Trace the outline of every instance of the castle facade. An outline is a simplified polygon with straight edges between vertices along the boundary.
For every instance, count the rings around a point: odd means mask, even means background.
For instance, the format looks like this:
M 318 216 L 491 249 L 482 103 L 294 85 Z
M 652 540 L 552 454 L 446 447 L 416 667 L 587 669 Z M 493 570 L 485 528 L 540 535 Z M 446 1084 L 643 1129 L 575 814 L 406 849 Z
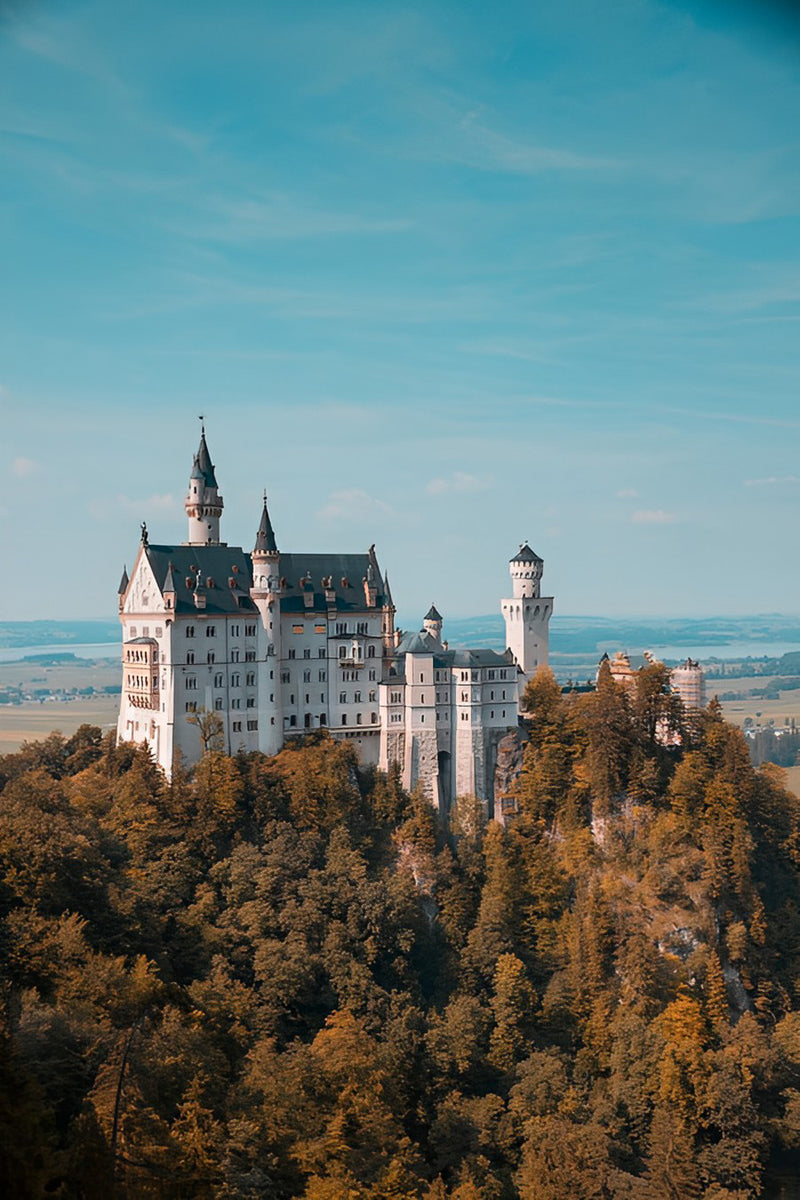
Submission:
M 521 693 L 538 666 L 548 662 L 548 633 L 553 600 L 540 595 L 543 561 L 524 543 L 510 561 L 511 597 L 502 601 L 507 650 L 452 649 L 442 640 L 443 618 L 432 605 L 419 632 L 405 634 L 395 628 L 395 610 L 387 575 L 381 571 L 373 544 L 365 554 L 279 552 L 265 498 L 252 551 L 220 542 L 220 521 L 224 507 L 203 429 L 185 500 L 189 539 L 180 545 L 151 544 L 145 526 L 130 577 L 124 570 L 118 593 L 123 636 L 123 682 L 117 733 L 120 740 L 147 742 L 168 776 L 177 757 L 192 765 L 208 744 L 234 754 L 240 750 L 276 754 L 288 740 L 319 728 L 354 743 L 362 762 L 386 769 L 397 762 L 405 788 L 421 785 L 433 803 L 446 812 L 458 794 L 474 793 L 492 810 L 494 770 L 500 739 L 517 726 Z

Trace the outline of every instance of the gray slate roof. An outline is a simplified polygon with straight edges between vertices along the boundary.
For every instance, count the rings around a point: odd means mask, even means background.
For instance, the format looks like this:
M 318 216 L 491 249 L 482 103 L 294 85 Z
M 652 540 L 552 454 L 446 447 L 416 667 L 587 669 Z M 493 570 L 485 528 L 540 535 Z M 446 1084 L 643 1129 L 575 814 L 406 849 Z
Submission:
M 277 545 L 274 532 L 268 512 L 266 496 L 265 494 L 261 519 L 257 533 L 254 551 L 277 553 Z
M 424 620 L 443 621 L 443 619 L 441 615 L 433 604 L 432 604 L 424 619 Z
M 215 476 L 214 467 L 211 461 L 205 436 L 205 430 L 203 429 L 198 451 L 194 458 L 192 478 L 202 478 L 206 487 L 217 487 L 217 482 Z
M 313 592 L 313 604 L 310 611 L 326 612 L 327 608 L 322 580 L 329 577 L 336 596 L 337 611 L 360 611 L 367 608 L 363 581 L 367 575 L 368 567 L 372 564 L 377 595 L 376 604 L 381 608 L 386 600 L 383 579 L 373 552 L 355 554 L 313 553 L 290 553 L 280 555 L 280 576 L 285 581 L 281 598 L 281 611 L 307 611 L 303 594 L 308 590 Z M 301 586 L 310 574 L 310 588 Z
M 532 551 L 527 542 L 520 545 L 519 551 L 509 560 L 512 562 L 536 562 L 543 563 L 543 559 Z
M 252 570 L 250 557 L 241 548 L 221 545 L 147 545 L 144 550 L 162 595 L 171 564 L 176 597 L 174 611 L 180 614 L 193 613 L 211 615 L 256 612 L 256 608 L 248 593 L 252 583 Z M 196 609 L 193 597 L 194 589 L 187 586 L 186 580 L 195 578 L 201 575 L 202 589 L 206 602 L 204 609 Z M 231 588 L 229 579 L 235 579 L 235 586 Z

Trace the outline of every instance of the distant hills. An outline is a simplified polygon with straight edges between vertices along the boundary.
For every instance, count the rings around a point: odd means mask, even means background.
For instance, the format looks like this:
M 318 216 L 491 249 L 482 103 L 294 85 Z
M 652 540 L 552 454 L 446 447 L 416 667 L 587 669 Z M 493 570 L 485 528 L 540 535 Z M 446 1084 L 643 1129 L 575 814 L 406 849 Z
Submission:
M 761 644 L 780 642 L 800 642 L 800 618 L 775 614 L 760 614 L 755 616 L 694 618 L 608 618 L 592 616 L 554 616 L 551 628 L 551 650 L 554 655 L 598 655 L 620 649 L 634 651 L 649 647 L 685 646 L 687 654 L 696 646 L 719 647 L 724 658 L 724 648 L 732 643 L 751 643 L 753 657 L 759 657 Z M 74 621 L 41 620 L 0 622 L 0 649 L 45 646 L 62 646 L 66 649 L 73 645 L 119 643 L 120 629 L 117 620 L 90 620 Z M 505 643 L 504 623 L 499 613 L 482 616 L 446 619 L 444 634 L 453 646 L 480 645 L 503 650 Z M 397 623 L 404 628 L 415 628 L 416 618 L 407 622 L 399 618 Z

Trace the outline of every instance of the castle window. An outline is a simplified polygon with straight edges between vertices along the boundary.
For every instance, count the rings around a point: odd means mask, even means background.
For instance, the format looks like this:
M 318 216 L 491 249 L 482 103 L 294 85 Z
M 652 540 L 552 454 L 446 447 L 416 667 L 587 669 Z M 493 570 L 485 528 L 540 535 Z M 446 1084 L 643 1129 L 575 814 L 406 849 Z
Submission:
M 357 622 L 357 633 L 361 635 L 367 635 L 367 622 Z
M 318 653 L 318 657 L 324 659 L 326 656 L 326 651 L 324 647 L 319 649 Z
M 242 726 L 241 721 L 233 721 L 232 726 L 233 732 L 241 732 Z
M 425 722 L 425 715 L 423 714 L 421 714 L 420 718 L 420 722 L 423 723 Z
M 290 680 L 290 673 L 287 671 L 283 671 L 281 674 L 281 683 L 288 683 Z
M 461 696 L 461 701 L 464 702 L 468 702 L 469 698 L 469 693 L 467 692 L 462 691 Z
M 194 652 L 188 651 L 186 656 L 186 660 L 187 664 L 194 664 L 195 660 Z
M 230 632 L 232 637 L 238 637 L 240 633 L 240 626 L 237 624 L 232 624 L 230 628 Z
M 507 717 L 506 716 L 506 710 L 503 710 L 502 713 L 503 718 Z
M 347 724 L 347 715 L 348 714 L 344 713 L 341 718 L 341 722 L 342 726 L 346 726 Z
M 325 713 L 321 713 L 319 719 L 320 726 L 325 726 L 327 723 L 327 718 Z
M 491 710 L 490 715 L 490 716 L 493 720 L 494 716 L 494 710 Z
M 503 690 L 502 695 L 502 699 L 505 700 L 506 698 L 506 690 Z
M 135 626 L 131 626 L 129 630 L 129 633 L 132 638 L 137 636 L 137 630 Z M 188 634 L 187 632 L 187 636 L 189 636 Z
M 347 692 L 340 692 L 339 697 L 339 701 L 341 705 L 347 702 Z
M 321 669 L 318 673 L 318 679 L 321 683 L 326 681 L 326 671 Z
M 256 624 L 245 625 L 245 636 L 250 637 L 254 637 L 256 634 Z
M 187 638 L 193 638 L 195 635 L 195 627 L 192 625 L 187 625 L 185 630 L 185 634 Z
M 289 700 L 291 705 L 295 705 L 295 696 L 294 694 L 290 694 Z
M 239 662 L 240 654 L 239 649 L 235 649 L 231 651 L 231 662 Z
M 362 714 L 363 713 L 359 712 L 356 715 L 356 723 L 359 725 L 363 724 L 362 723 Z
M 220 697 L 216 698 L 214 703 L 214 707 L 216 711 L 222 710 L 223 706 L 223 699 Z
M 160 639 L 163 635 L 163 628 L 157 626 L 155 629 L 155 637 Z
M 425 698 L 423 693 L 420 698 L 420 702 L 421 704 L 425 704 Z
M 240 673 L 232 673 L 230 682 L 232 687 L 240 687 Z
M 372 703 L 376 702 L 377 696 L 375 690 L 369 690 L 369 699 Z
M 304 651 L 304 658 L 306 659 L 310 659 L 311 657 L 311 649 L 309 648 L 305 648 Z
M 308 684 L 311 680 L 311 672 L 307 669 L 303 674 L 303 681 Z
M 375 681 L 376 679 L 376 672 L 374 669 L 370 669 L 368 675 L 370 681 Z
M 371 714 L 371 724 L 377 724 L 378 718 L 377 713 L 373 712 Z
M 369 645 L 367 651 L 367 658 L 375 658 L 375 645 Z
M 347 656 L 347 648 L 344 646 L 339 646 L 339 658 L 344 660 Z
M 310 728 L 311 726 L 312 715 L 309 712 L 304 715 L 304 728 Z
M 490 699 L 493 700 L 494 700 L 494 693 L 493 689 L 490 693 Z
M 197 679 L 193 676 L 189 676 L 186 680 L 186 686 L 187 690 L 197 690 Z
M 305 703 L 307 706 L 310 702 L 310 697 L 308 693 L 306 693 L 305 696 Z
M 296 651 L 292 648 L 288 650 L 288 658 L 293 660 L 296 656 Z
M 316 624 L 314 628 L 315 633 L 322 634 L 326 633 L 326 626 L 323 624 Z
M 249 672 L 246 676 L 246 683 L 249 687 L 255 685 L 256 675 L 255 677 L 255 672 Z
M 185 710 L 187 713 L 192 712 L 196 712 L 196 708 L 197 706 L 196 701 L 187 701 L 185 705 Z
M 214 675 L 214 687 L 223 687 L 223 673 L 218 673 Z
M 293 713 L 289 718 L 289 723 L 290 727 L 295 727 L 297 722 L 296 721 L 296 717 Z
M 241 706 L 241 702 L 239 698 L 236 698 L 231 701 L 231 707 L 238 710 Z
M 254 650 L 245 650 L 245 662 L 251 662 L 255 661 L 256 655 Z
M 424 674 L 422 673 L 420 673 L 419 678 L 419 682 L 422 683 L 424 682 Z
M 297 624 L 292 626 L 292 630 L 293 634 L 302 634 L 304 631 L 304 626 L 301 624 Z
M 216 637 L 216 627 L 212 625 L 208 625 L 206 628 L 206 637 Z
M 212 665 L 215 661 L 215 652 L 209 652 L 207 656 L 207 662 Z
M 246 708 L 255 708 L 256 704 L 255 697 L 247 697 L 246 704 Z
M 247 723 L 247 730 L 252 732 L 258 729 L 258 720 L 248 720 Z
M 337 623 L 336 628 L 336 635 L 347 635 L 347 623 Z
M 361 701 L 361 692 L 357 690 L 354 694 L 354 703 L 360 703 Z

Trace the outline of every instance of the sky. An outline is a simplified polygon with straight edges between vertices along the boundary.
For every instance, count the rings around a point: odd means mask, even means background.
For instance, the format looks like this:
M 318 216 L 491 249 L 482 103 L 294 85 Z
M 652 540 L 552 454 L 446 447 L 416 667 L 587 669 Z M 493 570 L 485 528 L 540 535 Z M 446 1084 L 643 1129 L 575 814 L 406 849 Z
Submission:
M 251 548 L 265 487 L 279 546 L 289 551 L 364 550 L 374 541 L 401 617 L 410 624 L 434 601 L 446 618 L 493 613 L 508 590 L 507 561 L 524 539 L 545 559 L 544 587 L 559 614 L 666 616 L 800 612 L 797 536 L 800 494 L 800 22 L 793 7 L 771 3 L 629 0 L 272 2 L 0 1 L 0 592 L 0 619 L 113 617 L 121 567 L 134 561 L 143 519 L 155 544 L 185 539 L 184 500 L 202 413 L 225 504 L 222 539 Z

